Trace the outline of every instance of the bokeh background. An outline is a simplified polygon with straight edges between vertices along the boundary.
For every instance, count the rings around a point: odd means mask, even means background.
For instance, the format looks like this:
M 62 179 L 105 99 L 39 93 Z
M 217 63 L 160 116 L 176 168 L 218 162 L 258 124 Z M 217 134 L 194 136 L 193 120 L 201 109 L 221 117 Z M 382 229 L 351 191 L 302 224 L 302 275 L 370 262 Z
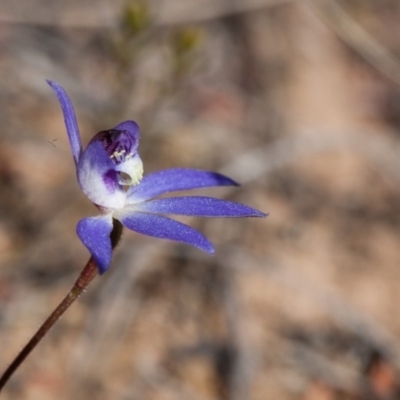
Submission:
M 204 232 L 215 244 L 218 252 L 212 257 L 190 247 L 126 232 L 108 273 L 95 280 L 13 377 L 2 394 L 4 400 L 102 399 L 121 400 L 266 400 L 397 399 L 400 381 L 400 3 L 396 0 L 165 0 L 31 1 L 0 0 L 0 369 L 4 369 L 72 285 L 89 256 L 74 232 L 78 220 L 97 211 L 79 190 L 60 108 L 45 79 L 54 79 L 64 86 L 75 103 L 84 144 L 98 131 L 112 127 L 124 119 L 135 119 L 142 128 L 140 152 L 147 172 L 179 166 L 220 171 L 243 183 L 239 189 L 219 188 L 200 192 L 245 203 L 271 214 L 266 220 L 182 219 Z

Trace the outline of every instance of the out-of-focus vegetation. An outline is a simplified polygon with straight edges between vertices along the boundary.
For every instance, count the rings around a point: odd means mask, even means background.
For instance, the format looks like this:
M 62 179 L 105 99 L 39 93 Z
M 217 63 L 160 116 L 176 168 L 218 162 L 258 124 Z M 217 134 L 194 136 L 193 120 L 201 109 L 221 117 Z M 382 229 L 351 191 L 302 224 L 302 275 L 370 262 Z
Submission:
M 77 220 L 97 212 L 79 190 L 59 105 L 44 79 L 58 80 L 73 98 L 85 144 L 97 131 L 113 127 L 124 119 L 136 119 L 142 130 L 140 150 L 146 172 L 178 166 L 222 171 L 243 184 L 239 189 L 218 189 L 200 192 L 236 200 L 270 213 L 268 220 L 189 220 L 217 244 L 214 258 L 191 248 L 126 232 L 108 273 L 97 279 L 20 369 L 4 391 L 4 399 L 108 399 L 267 400 L 394 399 L 399 397 L 400 371 L 400 200 L 400 7 L 397 1 L 275 0 L 55 1 L 31 0 L 27 2 L 0 1 L 0 279 L 0 368 L 4 369 L 43 320 L 60 301 L 89 257 L 75 233 Z

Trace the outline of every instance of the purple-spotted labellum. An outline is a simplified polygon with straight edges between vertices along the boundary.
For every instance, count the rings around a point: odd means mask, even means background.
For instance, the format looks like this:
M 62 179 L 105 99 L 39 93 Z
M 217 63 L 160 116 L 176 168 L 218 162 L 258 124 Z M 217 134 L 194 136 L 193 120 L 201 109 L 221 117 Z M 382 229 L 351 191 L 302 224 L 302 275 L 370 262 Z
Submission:
M 199 232 L 189 226 L 164 216 L 165 214 L 210 217 L 263 217 L 267 215 L 246 205 L 208 197 L 190 196 L 156 199 L 154 198 L 169 192 L 216 186 L 237 186 L 236 182 L 227 177 L 217 173 L 195 169 L 175 168 L 164 170 L 147 175 L 143 179 L 143 165 L 138 153 L 138 147 L 140 135 L 138 125 L 133 121 L 125 121 L 111 129 L 102 131 L 95 135 L 83 151 L 81 140 L 73 105 L 65 90 L 56 82 L 48 81 L 60 102 L 71 148 L 77 171 L 78 182 L 83 192 L 101 210 L 101 215 L 82 219 L 77 226 L 77 234 L 95 259 L 100 273 L 104 273 L 109 268 L 112 257 L 112 246 L 110 236 L 113 226 L 113 219 L 119 220 L 123 226 L 140 233 L 158 238 L 168 239 L 189 244 L 209 253 L 214 253 L 214 248 L 211 242 Z

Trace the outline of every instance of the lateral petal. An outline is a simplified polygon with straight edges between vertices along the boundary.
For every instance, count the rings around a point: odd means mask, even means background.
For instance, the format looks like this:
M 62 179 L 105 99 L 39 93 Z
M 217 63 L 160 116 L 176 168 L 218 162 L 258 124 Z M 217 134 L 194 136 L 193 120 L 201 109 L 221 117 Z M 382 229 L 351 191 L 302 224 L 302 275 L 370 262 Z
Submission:
M 145 212 L 167 214 L 185 215 L 207 217 L 265 217 L 265 214 L 251 207 L 238 203 L 209 197 L 199 196 L 193 196 L 185 197 L 181 197 L 167 198 L 151 200 L 137 204 L 133 206 L 136 210 Z
M 128 203 L 133 204 L 153 198 L 153 197 L 173 191 L 188 190 L 206 187 L 221 186 L 239 186 L 236 182 L 225 176 L 214 172 L 185 168 L 173 168 L 151 173 L 143 178 L 139 185 L 130 188 L 128 192 Z
M 103 274 L 110 266 L 112 258 L 112 248 L 110 236 L 113 227 L 111 214 L 107 214 L 105 215 L 85 218 L 79 221 L 77 227 L 77 233 L 82 242 L 86 246 L 96 262 L 100 274 Z
M 191 245 L 209 253 L 214 253 L 214 247 L 208 239 L 195 229 L 183 223 L 170 219 L 166 217 L 149 213 L 137 212 L 128 213 L 126 209 L 116 212 L 114 215 L 125 227 L 142 234 L 162 239 L 167 239 L 184 243 Z

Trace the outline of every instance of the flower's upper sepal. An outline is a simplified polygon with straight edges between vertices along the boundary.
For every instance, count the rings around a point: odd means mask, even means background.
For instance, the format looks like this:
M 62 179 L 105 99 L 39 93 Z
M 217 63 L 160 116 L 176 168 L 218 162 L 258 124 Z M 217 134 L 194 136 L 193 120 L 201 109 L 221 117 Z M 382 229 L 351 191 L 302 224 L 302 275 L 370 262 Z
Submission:
M 94 136 L 80 158 L 78 166 L 78 180 L 83 191 L 93 203 L 107 209 L 116 209 L 121 208 L 125 205 L 126 193 L 123 186 L 131 186 L 139 183 L 143 174 L 143 164 L 137 152 L 139 141 L 139 127 L 134 121 L 125 121 L 112 129 L 103 131 Z
M 47 80 L 47 82 L 51 87 L 56 95 L 58 99 L 62 109 L 65 124 L 69 140 L 72 153 L 76 165 L 77 167 L 82 151 L 82 147 L 80 135 L 76 117 L 74 109 L 71 101 L 69 97 L 61 85 L 51 80 Z

